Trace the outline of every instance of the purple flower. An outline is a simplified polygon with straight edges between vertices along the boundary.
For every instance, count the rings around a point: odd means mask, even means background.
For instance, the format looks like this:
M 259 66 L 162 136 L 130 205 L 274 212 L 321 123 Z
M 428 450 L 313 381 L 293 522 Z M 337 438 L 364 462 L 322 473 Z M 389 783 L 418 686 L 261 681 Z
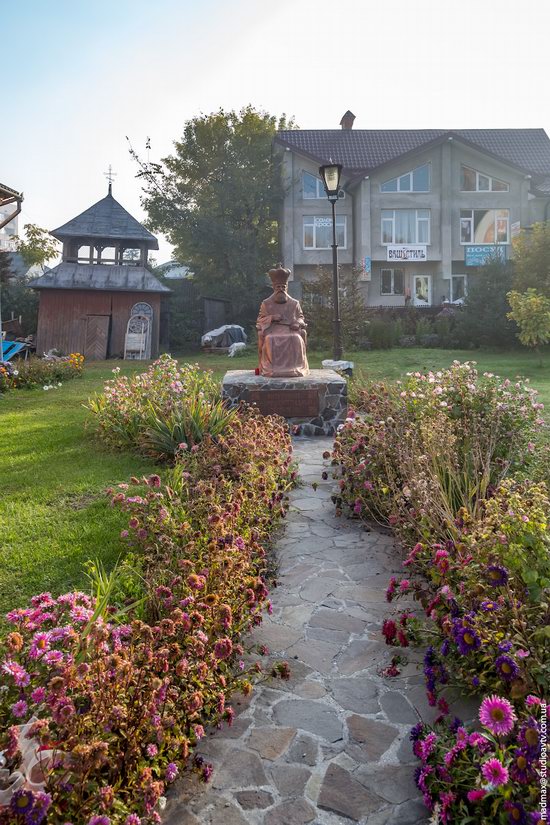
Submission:
M 17 814 L 24 814 L 30 812 L 34 805 L 35 801 L 35 797 L 32 791 L 22 789 L 16 790 L 11 799 L 10 806 L 11 810 Z
M 166 769 L 166 781 L 170 783 L 174 781 L 178 775 L 179 771 L 177 765 L 173 763 L 169 763 Z
M 509 682 L 513 681 L 517 676 L 519 672 L 519 669 L 515 661 L 510 656 L 502 655 L 495 660 L 495 667 L 500 676 L 506 681 Z
M 11 711 L 14 716 L 18 718 L 22 718 L 27 714 L 28 708 L 27 702 L 24 700 L 19 700 L 11 706 Z
M 496 611 L 500 609 L 500 607 L 498 603 L 491 600 L 485 600 L 481 602 L 480 608 L 485 612 L 492 612 Z
M 461 627 L 455 634 L 455 640 L 461 654 L 466 655 L 480 648 L 481 644 L 481 639 L 473 629 L 467 626 L 465 627 Z
M 499 642 L 498 648 L 501 653 L 505 653 L 511 650 L 513 644 L 509 641 L 507 640 L 500 643 Z
M 510 768 L 510 774 L 513 780 L 522 784 L 526 784 L 532 779 L 534 775 L 531 764 L 531 757 L 527 749 L 523 748 L 519 748 L 514 751 L 514 756 Z
M 111 825 L 111 821 L 109 817 L 104 815 L 94 815 L 88 820 L 88 825 Z
M 24 687 L 28 685 L 30 681 L 30 675 L 22 666 L 17 663 L 7 659 L 2 665 L 2 670 L 13 678 L 16 686 L 20 687 Z
M 503 567 L 498 565 L 489 565 L 486 571 L 488 583 L 497 588 L 507 583 L 509 575 L 507 570 Z
M 514 823 L 514 825 L 527 825 L 528 821 L 526 811 L 522 804 L 518 802 L 506 801 L 504 804 L 504 808 L 508 813 L 508 819 L 510 823 Z
M 148 744 L 146 750 L 147 754 L 150 758 L 154 758 L 158 753 L 158 747 L 154 744 Z
M 131 814 L 126 818 L 125 823 L 125 825 L 141 825 L 141 818 L 135 814 Z

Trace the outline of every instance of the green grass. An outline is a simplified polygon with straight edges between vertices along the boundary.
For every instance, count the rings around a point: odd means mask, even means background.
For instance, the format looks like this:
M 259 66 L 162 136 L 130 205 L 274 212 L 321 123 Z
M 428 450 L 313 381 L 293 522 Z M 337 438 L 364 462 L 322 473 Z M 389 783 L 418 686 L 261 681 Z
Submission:
M 89 559 L 100 558 L 108 569 L 125 549 L 118 536 L 126 521 L 124 514 L 110 506 L 104 492 L 106 487 L 151 470 L 152 464 L 131 454 L 107 452 L 86 424 L 90 417 L 83 406 L 91 394 L 100 391 L 115 363 L 86 364 L 84 377 L 67 383 L 58 390 L 19 390 L 0 397 L 0 615 L 14 607 L 26 604 L 33 594 L 47 589 L 57 594 L 74 587 L 88 587 L 82 564 Z M 540 390 L 541 400 L 550 408 L 550 357 L 542 368 L 528 352 L 498 353 L 415 348 L 345 354 L 367 378 L 396 380 L 411 371 L 445 368 L 454 360 L 477 360 L 479 368 L 510 378 L 520 375 L 530 378 L 533 386 Z M 252 353 L 240 358 L 230 359 L 225 356 L 190 354 L 181 358 L 213 370 L 220 380 L 227 369 L 253 369 L 258 361 Z M 310 353 L 310 366 L 317 368 L 328 354 Z M 143 364 L 122 365 L 122 372 L 128 374 L 145 368 Z

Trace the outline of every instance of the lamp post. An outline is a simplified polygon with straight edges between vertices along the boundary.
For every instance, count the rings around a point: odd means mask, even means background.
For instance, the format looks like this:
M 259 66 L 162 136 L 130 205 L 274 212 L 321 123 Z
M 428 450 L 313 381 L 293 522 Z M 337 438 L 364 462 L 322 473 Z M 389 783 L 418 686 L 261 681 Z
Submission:
M 328 199 L 331 204 L 332 212 L 332 218 L 333 240 L 332 247 L 333 269 L 333 356 L 334 360 L 340 360 L 342 357 L 342 346 L 341 325 L 339 301 L 338 247 L 336 236 L 335 213 L 335 204 L 338 198 L 342 165 L 330 163 L 319 168 L 319 173 L 323 182 Z

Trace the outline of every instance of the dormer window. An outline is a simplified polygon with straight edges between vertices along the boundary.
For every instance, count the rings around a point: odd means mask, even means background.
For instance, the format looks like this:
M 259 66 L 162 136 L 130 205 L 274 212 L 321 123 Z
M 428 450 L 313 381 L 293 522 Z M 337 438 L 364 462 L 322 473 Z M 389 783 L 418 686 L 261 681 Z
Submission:
M 430 164 L 425 164 L 416 168 L 397 177 L 388 180 L 380 184 L 380 191 L 384 193 L 407 192 L 430 192 Z
M 318 177 L 310 173 L 304 171 L 302 174 L 303 198 L 306 199 L 319 199 L 326 200 L 327 196 L 324 188 L 323 181 Z M 342 200 L 345 196 L 345 192 L 341 189 L 338 196 Z
M 493 177 L 461 164 L 461 182 L 460 187 L 461 191 L 476 192 L 509 192 L 509 184 Z

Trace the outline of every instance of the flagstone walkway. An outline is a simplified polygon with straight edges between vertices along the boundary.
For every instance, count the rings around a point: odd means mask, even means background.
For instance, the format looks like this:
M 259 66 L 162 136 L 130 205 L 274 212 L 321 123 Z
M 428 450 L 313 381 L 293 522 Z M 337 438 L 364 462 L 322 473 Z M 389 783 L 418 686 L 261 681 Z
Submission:
M 225 727 L 201 742 L 198 753 L 214 764 L 214 775 L 207 786 L 186 775 L 172 790 L 163 818 L 165 825 L 347 825 L 409 825 L 427 822 L 426 811 L 413 780 L 415 761 L 407 734 L 421 713 L 425 720 L 433 719 L 433 711 L 427 705 L 422 675 L 415 663 L 422 659 L 419 651 L 407 654 L 410 662 L 395 679 L 381 677 L 378 670 L 390 662 L 392 650 L 381 641 L 381 622 L 388 609 L 384 594 L 391 572 L 401 572 L 401 554 L 390 535 L 366 531 L 359 521 L 337 518 L 330 498 L 335 481 L 321 481 L 323 451 L 331 448 L 331 438 L 296 438 L 293 443 L 303 485 L 293 491 L 285 530 L 277 545 L 280 584 L 272 593 L 274 611 L 254 633 L 254 641 L 269 647 L 273 660 L 288 660 L 293 674 L 289 681 L 269 680 L 256 687 L 251 697 L 231 702 L 238 713 L 232 728 Z M 473 713 L 469 702 L 454 709 L 466 719 Z

